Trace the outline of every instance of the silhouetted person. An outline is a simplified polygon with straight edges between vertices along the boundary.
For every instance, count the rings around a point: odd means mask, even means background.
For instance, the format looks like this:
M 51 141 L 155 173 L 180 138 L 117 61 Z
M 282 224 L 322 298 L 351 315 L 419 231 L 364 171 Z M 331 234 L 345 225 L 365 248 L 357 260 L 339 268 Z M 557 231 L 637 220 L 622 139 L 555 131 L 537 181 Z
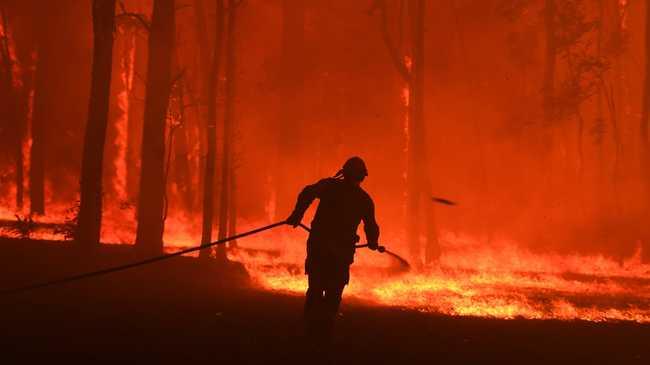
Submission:
M 306 186 L 299 195 L 293 212 L 286 222 L 295 227 L 299 225 L 306 210 L 317 197 L 320 201 L 315 216 L 311 224 L 311 230 L 307 243 L 307 257 L 305 266 L 309 286 L 306 293 L 305 310 L 306 331 L 309 337 L 322 337 L 324 341 L 329 341 L 334 321 L 337 314 L 345 285 L 349 283 L 349 268 L 353 261 L 356 243 L 359 239 L 356 233 L 359 223 L 363 220 L 366 238 L 370 248 L 374 250 L 378 248 L 379 228 L 375 219 L 374 204 L 370 196 L 359 185 L 368 174 L 364 161 L 358 157 L 349 158 L 334 177 L 321 180 L 315 184 Z

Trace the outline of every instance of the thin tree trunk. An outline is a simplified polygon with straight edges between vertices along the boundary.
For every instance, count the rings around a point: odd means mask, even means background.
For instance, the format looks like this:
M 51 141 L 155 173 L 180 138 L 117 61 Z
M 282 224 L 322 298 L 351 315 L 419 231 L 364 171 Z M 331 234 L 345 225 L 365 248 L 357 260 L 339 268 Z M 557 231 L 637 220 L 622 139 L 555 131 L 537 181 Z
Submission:
M 554 84 L 556 64 L 556 52 L 555 31 L 555 17 L 556 7 L 555 0 L 545 0 L 544 18 L 546 33 L 546 49 L 543 86 L 544 119 L 547 124 L 547 128 L 553 119 L 554 110 L 553 106 L 554 102 Z
M 614 78 L 609 90 L 607 97 L 612 128 L 613 141 L 615 148 L 613 171 L 611 178 L 615 194 L 615 200 L 616 214 L 625 214 L 621 210 L 621 201 L 619 191 L 620 159 L 623 153 L 623 146 L 621 142 L 621 135 L 619 125 L 619 121 L 625 121 L 625 114 L 620 111 L 626 108 L 619 108 L 618 105 L 625 104 L 625 91 L 627 88 L 622 81 L 625 79 L 625 73 L 622 69 L 621 60 L 622 56 L 620 53 L 615 55 L 614 66 Z M 627 10 L 628 3 L 619 2 L 615 0 L 611 12 L 614 19 L 615 32 L 619 34 L 626 32 L 624 24 L 625 14 Z
M 643 251 L 645 260 L 650 260 L 650 234 L 647 222 L 650 217 L 650 142 L 648 133 L 650 114 L 650 3 L 646 2 L 645 22 L 645 77 L 643 89 L 643 93 L 642 114 L 640 124 L 640 148 L 641 176 L 645 185 L 645 196 L 646 202 L 644 216 L 643 218 L 646 222 L 643 234 L 644 234 Z
M 605 94 L 603 90 L 605 86 L 603 81 L 598 85 L 597 92 L 596 119 L 596 130 L 598 134 L 597 139 L 598 155 L 601 173 L 601 178 L 607 174 L 602 174 L 606 168 L 604 156 L 604 139 L 602 133 L 604 133 L 603 129 L 605 124 L 604 119 L 604 98 Z M 598 59 L 602 57 L 602 50 L 605 21 L 605 11 L 604 0 L 598 0 L 598 19 L 599 24 L 597 34 L 596 50 Z
M 424 65 L 424 26 L 425 0 L 410 0 L 409 5 L 411 16 L 411 35 L 412 61 L 409 82 L 409 127 L 407 175 L 408 179 L 407 186 L 407 213 L 409 217 L 408 239 L 411 246 L 411 254 L 418 264 L 424 259 L 432 262 L 438 255 L 437 238 L 435 237 L 434 222 L 428 220 L 434 218 L 429 206 L 420 207 L 423 203 L 429 205 L 426 198 L 430 189 L 428 175 L 428 163 L 426 143 L 426 131 L 424 123 L 424 79 L 423 75 Z M 421 245 L 421 237 L 424 233 L 425 242 Z M 424 223 L 427 229 L 421 229 Z
M 597 87 L 596 114 L 594 129 L 596 132 L 596 144 L 598 159 L 598 168 L 596 185 L 597 187 L 597 194 L 602 198 L 598 199 L 598 215 L 607 214 L 609 199 L 604 198 L 608 194 L 605 194 L 608 181 L 607 165 L 605 157 L 605 140 L 604 136 L 605 130 L 604 103 L 606 95 L 606 89 L 605 81 L 601 80 Z M 605 21 L 605 7 L 604 0 L 598 0 L 598 24 L 596 47 L 597 57 L 602 59 L 602 53 L 604 37 Z M 583 172 L 582 164 L 583 146 L 582 142 L 579 146 L 579 151 L 581 158 L 581 167 L 579 177 L 579 184 L 582 184 Z M 584 200 L 584 193 L 581 193 L 581 204 Z M 583 127 L 583 121 L 580 115 L 580 126 Z M 580 133 L 580 143 L 582 140 L 582 127 Z M 614 195 L 612 200 L 616 198 Z
M 201 115 L 203 116 L 205 112 L 205 105 L 207 102 L 209 108 L 210 99 L 209 98 L 210 88 L 212 88 L 212 78 L 211 73 L 215 63 L 210 64 L 210 59 L 207 34 L 206 19 L 206 13 L 204 0 L 194 0 L 194 5 L 195 31 L 199 46 L 199 75 L 201 76 L 200 87 L 200 105 Z M 215 1 L 216 5 L 216 28 L 215 37 L 219 32 L 218 28 L 223 26 L 223 0 Z M 215 44 L 220 43 L 222 40 L 215 40 Z
M 14 86 L 14 77 L 13 72 L 15 60 L 12 59 L 9 44 L 9 23 L 5 9 L 0 8 L 0 20 L 2 21 L 3 37 L 1 40 L 1 45 L 0 54 L 2 58 L 2 79 L 3 83 L 2 87 L 6 90 L 6 114 L 5 116 L 7 125 L 11 127 L 13 133 L 14 141 L 13 149 L 15 161 L 16 209 L 22 211 L 23 203 L 23 144 L 26 120 L 19 105 L 22 95 L 24 95 L 24 90 L 29 90 L 28 84 L 23 85 L 23 94 L 18 88 Z
M 208 109 L 206 125 L 207 145 L 207 154 L 205 166 L 204 181 L 203 204 L 202 244 L 211 242 L 212 238 L 212 232 L 214 205 L 215 175 L 217 140 L 217 95 L 220 70 L 221 53 L 223 40 L 224 24 L 224 7 L 223 0 L 216 0 L 216 8 L 217 12 L 215 24 L 215 39 L 208 92 Z M 209 257 L 209 250 L 202 250 L 199 257 Z
M 428 195 L 430 187 L 430 179 L 427 172 L 428 168 L 426 142 L 426 132 L 424 124 L 424 80 L 423 76 L 424 64 L 424 30 L 425 0 L 408 0 L 408 8 L 410 23 L 411 65 L 409 67 L 393 42 L 388 28 L 387 5 L 385 0 L 376 0 L 370 11 L 380 10 L 380 28 L 383 39 L 395 68 L 408 86 L 409 91 L 407 137 L 407 167 L 406 192 L 407 238 L 411 257 L 418 266 L 423 263 L 423 258 L 433 261 L 439 254 L 433 212 L 429 206 L 422 206 L 422 202 L 430 206 Z M 421 243 L 422 223 L 426 224 L 427 228 L 424 232 L 426 240 L 424 248 Z M 424 258 L 423 250 L 426 254 Z
M 142 150 L 138 213 L 138 222 L 136 240 L 136 247 L 144 254 L 162 254 L 164 224 L 163 220 L 164 200 L 165 131 L 171 84 L 171 71 L 175 30 L 175 0 L 155 0 L 149 37 L 149 51 L 142 145 Z
M 238 210 L 237 203 L 237 176 L 236 151 L 234 145 L 236 137 L 236 120 L 235 101 L 237 81 L 236 79 L 237 59 L 236 25 L 236 14 L 233 14 L 232 25 L 230 29 L 233 33 L 229 35 L 229 48 L 232 53 L 227 62 L 233 66 L 228 68 L 229 74 L 228 76 L 231 81 L 226 91 L 226 105 L 227 113 L 226 117 L 230 119 L 230 151 L 229 155 L 230 163 L 229 175 L 228 210 L 228 236 L 234 236 L 237 232 L 237 214 Z M 237 247 L 237 240 L 233 240 L 228 244 L 228 248 Z M 232 5 L 237 0 L 231 0 L 231 7 L 235 7 Z
M 440 254 L 436 224 L 435 220 L 434 207 L 430 200 L 432 184 L 430 174 L 429 156 L 427 142 L 427 130 L 424 115 L 424 67 L 425 63 L 424 46 L 424 26 L 426 11 L 426 0 L 414 0 L 415 12 L 413 22 L 413 71 L 412 75 L 413 93 L 413 124 L 415 128 L 414 132 L 418 134 L 412 138 L 416 145 L 414 150 L 417 154 L 410 157 L 419 160 L 416 173 L 419 184 L 419 195 L 420 201 L 424 206 L 421 215 L 425 227 L 423 231 L 425 238 L 424 248 L 425 254 L 425 262 L 430 263 L 437 261 Z
M 47 134 L 45 129 L 50 110 L 47 80 L 51 71 L 48 64 L 51 58 L 51 46 L 47 44 L 47 40 L 44 31 L 40 31 L 38 38 L 34 96 L 33 109 L 33 116 L 31 126 L 31 138 L 32 142 L 31 146 L 29 168 L 29 180 L 30 214 L 45 214 L 45 180 L 45 145 L 47 142 Z
M 143 114 L 143 101 L 145 93 L 145 85 L 141 75 L 145 74 L 147 57 L 146 42 L 144 38 L 137 30 L 133 30 L 132 38 L 133 56 L 133 82 L 129 94 L 129 110 L 127 135 L 127 169 L 126 184 L 128 201 L 133 202 L 137 201 L 140 163 L 140 144 L 142 140 Z
M 80 185 L 81 190 L 80 196 L 79 224 L 76 238 L 77 242 L 85 246 L 99 245 L 100 237 L 102 210 L 102 173 L 104 149 L 108 119 L 109 102 L 112 66 L 113 32 L 115 8 L 116 0 L 93 0 L 93 25 L 94 45 L 91 87 L 87 123 L 85 133 Z
M 211 58 L 214 54 L 214 50 L 209 43 L 206 21 L 211 10 L 206 10 L 206 0 L 193 0 L 194 33 L 198 46 L 198 59 L 196 63 L 199 77 L 198 82 L 198 101 L 197 106 L 199 140 L 201 155 L 199 166 L 200 174 L 204 179 L 199 179 L 203 185 L 198 187 L 202 189 L 201 200 L 203 205 L 205 196 L 205 175 L 208 151 L 210 150 L 209 141 L 211 132 L 207 128 L 203 128 L 203 123 L 209 124 L 210 92 L 212 80 L 211 70 L 213 66 Z M 221 1 L 222 5 L 218 5 L 216 0 L 210 0 L 215 3 L 214 11 L 216 12 L 215 27 L 224 26 L 219 24 L 219 17 L 223 17 L 223 0 Z M 209 250 L 202 250 L 199 255 L 203 257 L 211 251 Z M 202 229 L 202 240 L 205 235 L 205 225 Z M 214 213 L 212 218 L 214 224 Z M 214 198 L 212 204 L 214 207 Z
M 193 212 L 191 177 L 188 146 L 189 142 L 188 137 L 189 126 L 185 101 L 185 84 L 184 80 L 179 80 L 178 92 L 180 125 L 176 133 L 174 151 L 174 156 L 173 160 L 174 164 L 174 179 L 185 210 L 189 212 Z
M 229 223 L 228 232 L 228 236 L 233 236 L 237 234 L 237 213 L 236 180 L 236 169 L 234 166 L 231 170 L 230 183 L 230 199 L 229 216 L 228 225 Z M 229 243 L 229 247 L 236 247 L 238 241 L 234 240 Z
M 538 178 L 541 186 L 541 194 L 544 196 L 556 196 L 557 193 L 554 187 L 554 172 L 560 169 L 555 166 L 555 161 L 554 148 L 556 145 L 554 135 L 555 103 L 555 80 L 557 60 L 556 33 L 555 21 L 556 13 L 556 0 L 545 0 L 543 14 L 546 38 L 544 64 L 543 69 L 542 92 L 543 121 L 539 127 L 539 140 L 538 165 L 536 169 L 540 174 Z M 557 145 L 561 147 L 561 143 Z
M 237 0 L 230 0 L 228 8 L 227 46 L 226 51 L 226 73 L 225 96 L 226 98 L 224 116 L 224 128 L 221 185 L 220 211 L 219 222 L 219 239 L 226 238 L 228 231 L 228 223 L 230 206 L 231 180 L 231 176 L 233 167 L 233 153 L 232 149 L 234 134 L 234 104 L 235 88 L 236 66 L 236 38 Z M 218 256 L 225 256 L 225 249 L 217 249 Z

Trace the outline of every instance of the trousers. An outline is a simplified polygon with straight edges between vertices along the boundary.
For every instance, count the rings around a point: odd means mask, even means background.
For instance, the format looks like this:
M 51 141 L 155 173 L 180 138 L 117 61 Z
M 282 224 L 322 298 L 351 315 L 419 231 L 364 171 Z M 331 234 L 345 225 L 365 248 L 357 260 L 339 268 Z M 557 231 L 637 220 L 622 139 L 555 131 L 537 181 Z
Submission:
M 343 291 L 347 282 L 343 280 L 336 281 L 330 280 L 321 280 L 320 275 L 308 275 L 308 281 L 309 285 L 306 294 L 304 310 L 305 330 L 307 337 L 315 341 L 324 342 L 328 342 L 331 340 L 334 324 L 340 305 Z

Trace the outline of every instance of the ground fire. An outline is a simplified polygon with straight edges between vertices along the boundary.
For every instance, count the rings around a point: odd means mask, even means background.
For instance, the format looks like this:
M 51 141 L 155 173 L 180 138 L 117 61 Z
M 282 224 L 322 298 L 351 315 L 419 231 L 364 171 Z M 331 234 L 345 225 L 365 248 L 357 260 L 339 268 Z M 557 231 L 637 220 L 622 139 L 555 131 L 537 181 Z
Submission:
M 204 244 L 204 248 L 182 256 L 197 267 L 240 268 L 250 280 L 242 285 L 260 295 L 282 298 L 302 297 L 309 286 L 304 269 L 308 231 L 318 204 L 311 206 L 299 226 L 282 225 L 234 240 L 229 237 L 286 221 L 302 188 L 322 179 L 345 180 L 339 169 L 350 156 L 361 156 L 368 168 L 359 185 L 372 197 L 382 250 L 357 247 L 342 305 L 397 310 L 437 318 L 576 324 L 648 326 L 650 319 L 650 3 L 646 1 L 602 0 L 460 0 L 438 1 L 416 0 L 151 0 L 35 1 L 1 0 L 0 9 L 0 248 L 25 256 L 24 278 L 3 271 L 3 290 L 180 252 Z M 36 247 L 72 252 L 88 264 L 67 267 L 63 256 L 47 256 Z M 226 280 L 199 272 L 182 280 L 200 283 Z M 361 223 L 357 246 L 367 243 Z

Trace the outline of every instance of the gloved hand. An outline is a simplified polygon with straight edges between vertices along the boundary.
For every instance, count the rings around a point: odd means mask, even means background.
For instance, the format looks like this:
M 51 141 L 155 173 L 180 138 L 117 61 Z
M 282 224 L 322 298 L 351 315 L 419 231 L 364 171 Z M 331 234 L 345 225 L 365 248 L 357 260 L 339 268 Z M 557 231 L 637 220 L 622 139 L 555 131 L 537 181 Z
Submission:
M 297 214 L 296 215 L 294 211 L 286 220 L 285 223 L 294 227 L 295 228 L 299 226 L 301 222 L 302 217 Z
M 368 242 L 368 248 L 374 251 L 378 249 L 379 247 L 378 243 L 376 242 Z

